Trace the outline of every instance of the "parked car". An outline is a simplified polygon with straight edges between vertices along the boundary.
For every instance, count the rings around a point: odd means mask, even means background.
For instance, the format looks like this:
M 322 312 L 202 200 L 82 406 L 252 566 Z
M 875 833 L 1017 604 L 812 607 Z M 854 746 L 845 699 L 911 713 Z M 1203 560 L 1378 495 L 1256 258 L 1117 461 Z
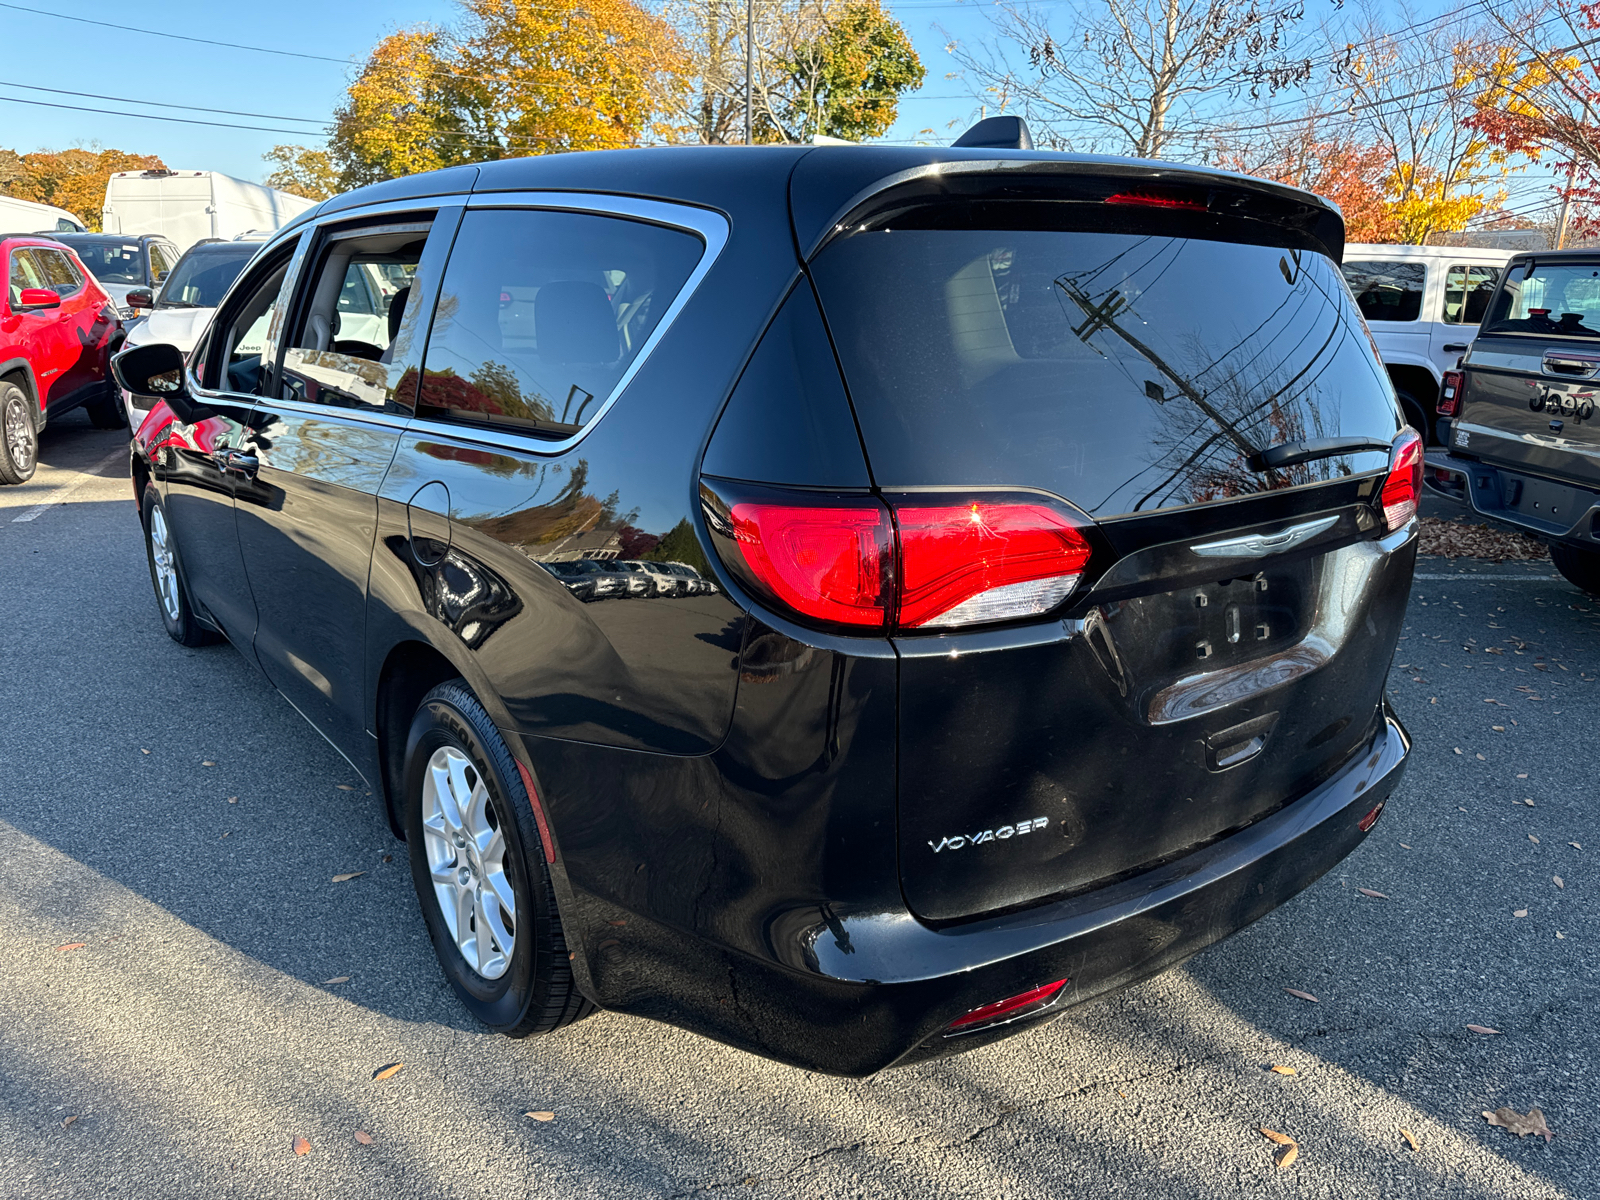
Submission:
M 145 315 L 152 307 L 151 293 L 162 285 L 181 257 L 177 247 L 168 239 L 154 235 L 130 236 L 89 233 L 63 233 L 54 235 L 56 240 L 70 247 L 118 308 L 118 316 L 125 322 L 132 322 Z
M 58 232 L 85 232 L 85 224 L 72 213 L 55 206 L 24 200 L 0 194 L 0 231 L 9 230 L 32 233 L 51 234 Z
M 679 587 L 679 580 L 660 563 L 646 560 L 618 560 L 617 565 L 641 575 L 645 578 L 647 585 L 644 594 L 653 598 L 658 598 L 677 594 Z
M 135 306 L 149 314 L 126 330 L 125 346 L 160 343 L 171 344 L 186 353 L 192 350 L 233 281 L 266 239 L 249 235 L 229 241 L 209 240 L 195 245 L 178 260 L 156 294 L 134 292 L 130 297 Z M 134 397 L 124 393 L 122 398 L 131 430 L 136 430 L 147 414 Z M 260 351 L 259 339 L 254 349 Z
M 994 148 L 699 147 L 512 158 L 387 181 L 334 199 L 272 238 L 240 277 L 193 355 L 145 344 L 117 358 L 122 384 L 155 405 L 136 438 L 131 472 L 163 623 L 186 646 L 222 632 L 361 770 L 406 838 L 419 905 L 444 974 L 470 1013 L 511 1036 L 554 1031 L 600 1005 L 654 1018 L 805 1068 L 854 1076 L 986 1044 L 1168 967 L 1273 909 L 1351 853 L 1379 818 L 1404 769 L 1410 742 L 1384 696 L 1414 564 L 1421 453 L 1339 275 L 1343 222 L 1334 206 L 1290 187 L 1204 168 Z M 717 587 L 693 604 L 581 604 L 561 575 L 602 564 L 540 562 L 577 539 L 606 540 L 625 529 L 690 545 Z M 330 345 L 336 299 L 355 264 L 417 264 L 379 365 Z M 502 623 L 477 644 L 432 614 L 465 563 L 496 578 Z M 209 421 L 204 450 L 164 438 Z M 316 370 L 317 403 L 295 390 Z M 270 316 L 266 353 L 249 340 Z
M 1408 423 L 1423 433 L 1431 443 L 1447 440 L 1437 421 L 1444 376 L 1455 368 L 1471 342 L 1510 253 L 1491 249 L 1397 245 L 1353 244 L 1346 246 L 1342 270 L 1376 342 Z
M 318 201 L 215 172 L 156 169 L 113 173 L 108 180 L 102 215 L 102 229 L 112 234 L 157 233 L 171 240 L 182 253 L 205 238 L 231 239 L 250 232 L 269 233 L 315 207 Z
M 69 249 L 45 237 L 0 237 L 0 267 L 8 281 L 4 308 L 0 310 L 0 483 L 17 484 L 31 478 L 37 466 L 38 436 L 48 422 L 81 405 L 86 408 L 96 428 L 120 427 L 123 417 L 108 367 L 108 358 L 120 339 L 121 327 L 110 299 Z
M 1442 410 L 1452 421 L 1448 449 L 1428 453 L 1427 483 L 1434 491 L 1467 504 L 1476 513 L 1527 532 L 1547 543 L 1553 563 L 1565 578 L 1591 594 L 1600 594 L 1600 436 L 1595 420 L 1600 391 L 1600 252 L 1589 250 L 1519 254 L 1510 260 L 1481 327 L 1458 371 L 1447 374 Z

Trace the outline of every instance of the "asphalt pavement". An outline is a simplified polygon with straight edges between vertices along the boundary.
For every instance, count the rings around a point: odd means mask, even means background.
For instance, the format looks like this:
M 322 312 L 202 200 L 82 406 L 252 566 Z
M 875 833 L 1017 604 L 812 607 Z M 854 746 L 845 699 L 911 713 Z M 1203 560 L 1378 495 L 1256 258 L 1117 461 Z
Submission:
M 58 1197 L 693 1197 L 1234 1197 L 1600 1198 L 1600 1010 L 1596 742 L 1600 725 L 1600 606 L 1538 564 L 1423 560 L 1389 687 L 1416 744 L 1408 776 L 1367 843 L 1297 899 L 1178 969 L 1022 1036 L 955 1059 L 849 1082 L 786 1068 L 644 1020 L 602 1013 L 550 1038 L 512 1043 L 473 1024 L 444 985 L 423 931 L 403 858 L 374 799 L 340 757 L 228 646 L 183 650 L 166 638 L 154 606 L 120 440 L 70 415 L 45 432 L 36 480 L 0 491 L 0 944 L 0 1200 Z M 1501 1107 L 1542 1109 L 1555 1138 L 1516 1137 L 1481 1115 Z M 1279 1171 L 1261 1125 L 1296 1139 L 1298 1160 Z

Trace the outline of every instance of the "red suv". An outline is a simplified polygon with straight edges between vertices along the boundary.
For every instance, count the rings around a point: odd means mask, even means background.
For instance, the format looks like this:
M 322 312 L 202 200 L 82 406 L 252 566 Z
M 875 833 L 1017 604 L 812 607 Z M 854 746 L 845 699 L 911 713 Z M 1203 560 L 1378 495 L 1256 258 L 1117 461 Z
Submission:
M 109 354 L 122 339 L 122 326 L 105 292 L 69 248 L 43 237 L 0 237 L 0 264 L 8 284 L 0 315 L 0 484 L 21 483 L 32 476 L 37 462 L 37 436 L 49 419 L 83 405 L 97 428 L 114 428 L 123 423 L 118 392 L 110 385 Z

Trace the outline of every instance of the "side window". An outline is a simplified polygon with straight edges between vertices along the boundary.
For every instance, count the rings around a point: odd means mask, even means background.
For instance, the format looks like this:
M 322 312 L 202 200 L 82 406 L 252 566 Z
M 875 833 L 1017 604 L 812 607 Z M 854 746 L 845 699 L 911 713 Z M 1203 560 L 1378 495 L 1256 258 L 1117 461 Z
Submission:
M 1347 261 L 1341 267 L 1361 312 L 1368 321 L 1399 322 L 1417 320 L 1421 313 L 1425 276 L 1425 265 L 1417 262 Z
M 29 251 L 16 249 L 11 252 L 8 284 L 10 296 L 10 303 L 14 307 L 20 303 L 22 290 L 27 289 L 46 287 L 43 276 Z
M 41 272 L 47 281 L 44 285 L 64 296 L 74 293 L 82 286 L 81 276 L 74 268 L 66 254 L 56 250 L 40 249 L 31 252 L 35 257 Z
M 260 395 L 270 364 L 264 361 L 274 309 L 282 291 L 289 264 L 286 258 L 267 268 L 258 285 L 247 291 L 241 304 L 233 309 L 228 319 L 228 332 L 222 348 L 221 363 L 223 376 L 218 385 L 221 390 L 250 395 Z
M 465 213 L 447 265 L 427 350 L 418 413 L 441 419 L 502 425 L 536 435 L 564 438 L 581 429 L 604 405 L 692 273 L 704 249 L 694 234 L 623 218 L 564 211 L 478 209 Z
M 152 281 L 153 285 L 160 285 L 170 273 L 176 261 L 168 246 L 158 242 L 150 242 L 148 249 Z
M 1443 321 L 1447 323 L 1478 324 L 1482 321 L 1501 274 L 1500 268 L 1480 265 L 1457 265 L 1449 268 L 1446 278 Z
M 305 286 L 297 327 L 284 356 L 282 394 L 285 399 L 357 409 L 409 411 L 409 405 L 397 403 L 396 394 L 402 385 L 404 363 L 395 361 L 409 341 L 407 321 L 414 327 L 423 299 L 412 287 L 428 237 L 428 225 L 423 224 L 364 236 L 358 232 L 338 235 L 323 247 Z

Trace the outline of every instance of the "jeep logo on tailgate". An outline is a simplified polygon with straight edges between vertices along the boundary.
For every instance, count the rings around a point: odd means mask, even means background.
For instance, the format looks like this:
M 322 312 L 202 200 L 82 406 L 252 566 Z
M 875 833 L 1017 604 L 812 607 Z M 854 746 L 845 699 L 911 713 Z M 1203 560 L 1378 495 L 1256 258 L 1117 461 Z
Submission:
M 1038 817 L 1033 819 L 982 831 L 969 835 L 959 835 L 943 838 L 937 845 L 931 840 L 927 843 L 936 854 L 946 849 L 957 850 L 967 846 L 976 845 L 997 840 L 1003 840 L 1043 829 L 1048 823 L 1048 817 Z

